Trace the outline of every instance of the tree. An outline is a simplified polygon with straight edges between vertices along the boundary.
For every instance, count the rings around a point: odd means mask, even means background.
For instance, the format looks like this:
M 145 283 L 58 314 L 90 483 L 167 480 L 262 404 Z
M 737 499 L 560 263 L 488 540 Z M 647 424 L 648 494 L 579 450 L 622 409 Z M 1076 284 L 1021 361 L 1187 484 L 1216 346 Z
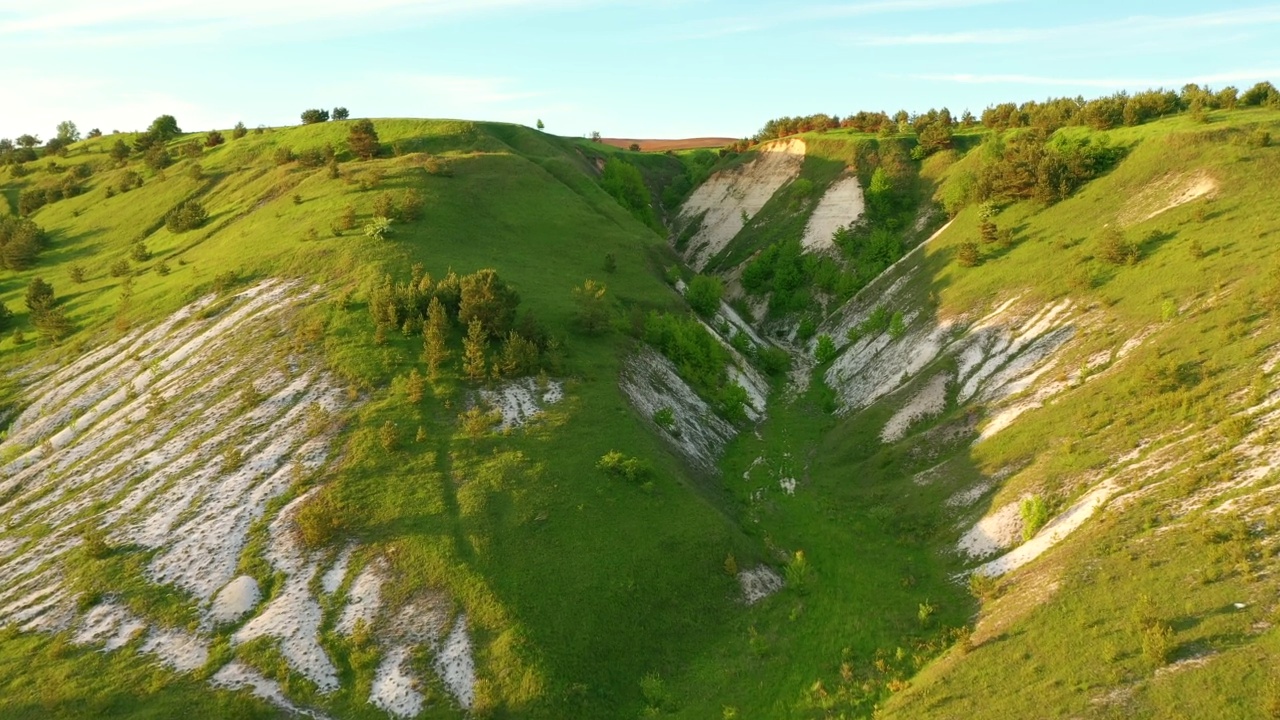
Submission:
M 47 237 L 43 229 L 31 220 L 8 217 L 0 217 L 0 268 L 11 270 L 24 270 L 33 265 L 39 252 L 47 243 Z
M 593 142 L 598 143 L 602 142 L 601 132 L 597 131 L 592 131 L 590 134 L 590 140 Z
M 55 137 L 46 142 L 45 147 L 45 155 L 55 155 L 61 157 L 65 157 L 67 153 L 67 147 L 69 143 L 61 138 Z
M 30 134 L 24 134 L 19 136 L 15 139 L 17 146 L 28 149 L 32 149 L 40 144 L 40 141 L 38 137 Z
M 406 382 L 406 395 L 409 402 L 415 405 L 422 401 L 425 391 L 425 381 L 423 377 L 416 367 L 411 370 Z
M 304 124 L 314 124 L 328 121 L 330 116 L 328 110 L 316 109 L 307 109 L 301 113 L 301 119 Z
M 237 122 L 233 129 L 232 134 L 232 139 L 239 139 L 245 136 L 248 132 L 243 122 Z
M 638 152 L 642 149 L 638 143 L 631 143 L 628 149 L 633 152 Z
M 486 350 L 488 342 L 487 335 L 482 322 L 478 319 L 474 319 L 469 323 L 467 336 L 464 340 L 463 357 L 463 371 L 467 378 L 473 381 L 478 381 L 484 379 L 486 372 Z
M 187 201 L 170 211 L 165 218 L 166 227 L 173 233 L 180 233 L 199 228 L 208 220 L 208 213 L 199 201 L 193 199 Z
M 350 128 L 348 138 L 348 146 L 352 153 L 365 160 L 375 157 L 379 152 L 379 138 L 372 122 L 366 118 L 353 123 Z
M 542 119 L 539 118 L 536 123 L 536 128 L 540 130 L 541 130 L 545 129 L 545 125 Z
M 981 258 L 978 244 L 971 241 L 965 241 L 960 244 L 957 250 L 957 262 L 962 267 L 973 267 L 977 265 Z
M 572 292 L 573 298 L 578 307 L 576 319 L 583 332 L 590 335 L 598 334 L 608 327 L 609 311 L 606 295 L 607 289 L 604 284 L 589 279 L 584 281 L 582 287 L 575 287 Z
M 506 377 L 517 377 L 531 374 L 537 370 L 539 359 L 539 349 L 535 343 L 513 330 L 508 333 L 504 341 L 499 359 L 496 364 L 495 371 Z
M 56 127 L 57 139 L 66 144 L 77 142 L 82 138 L 74 122 L 67 120 L 59 123 Z
M 13 316 L 12 312 L 5 303 L 0 302 L 0 333 L 8 332 L 12 324 Z
M 494 337 L 500 337 L 512 327 L 519 302 L 519 294 L 499 278 L 495 270 L 487 268 L 461 278 L 460 283 L 460 302 L 458 316 L 459 322 L 468 325 L 475 320 L 481 321 L 488 332 Z
M 90 139 L 101 137 L 103 135 L 102 131 L 98 128 L 93 128 L 87 133 L 86 137 Z
M 332 109 L 332 119 L 336 121 L 345 120 L 349 119 L 349 112 L 347 108 L 339 106 Z
M 698 313 L 705 316 L 711 316 L 718 310 L 724 291 L 723 283 L 718 277 L 699 274 L 690 281 L 685 294 L 687 302 Z
M 128 159 L 131 152 L 129 146 L 121 139 L 117 139 L 110 149 L 109 154 L 111 158 L 117 162 L 122 162 Z
M 149 135 L 162 142 L 167 142 L 182 133 L 173 115 L 163 115 L 156 118 L 149 127 L 146 134 Z
M 33 318 L 37 315 L 46 311 L 53 307 L 56 301 L 54 290 L 51 284 L 38 277 L 31 279 L 26 289 L 25 298 L 25 304 Z
M 207 135 L 205 141 L 205 146 L 211 148 L 215 147 L 224 143 L 226 138 L 217 130 L 212 130 Z
M 157 144 L 150 147 L 146 151 L 143 158 L 146 165 L 155 172 L 164 169 L 172 164 L 172 157 L 167 149 L 161 144 Z
M 892 184 L 888 174 L 883 167 L 877 167 L 873 174 L 866 193 L 868 206 L 874 216 L 883 216 L 891 210 L 892 202 Z
M 432 381 L 438 379 L 441 365 L 447 360 L 450 354 L 447 344 L 447 338 L 449 330 L 449 319 L 446 309 L 438 297 L 432 297 L 428 309 L 424 333 L 424 359 L 428 367 L 428 375 Z
M 1103 230 L 1098 241 L 1098 255 L 1105 261 L 1114 265 L 1128 265 L 1135 264 L 1140 258 L 1140 251 L 1137 245 L 1128 239 L 1122 230 L 1116 227 L 1112 226 Z

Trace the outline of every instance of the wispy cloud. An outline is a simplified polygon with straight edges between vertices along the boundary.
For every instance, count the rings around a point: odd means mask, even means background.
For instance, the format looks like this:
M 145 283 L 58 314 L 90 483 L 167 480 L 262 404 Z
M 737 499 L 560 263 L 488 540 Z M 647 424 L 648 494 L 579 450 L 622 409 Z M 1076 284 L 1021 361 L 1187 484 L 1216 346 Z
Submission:
M 64 42 L 73 39 L 105 44 L 142 39 L 169 41 L 167 33 L 178 32 L 193 38 L 204 32 L 285 26 L 311 26 L 341 22 L 348 33 L 362 28 L 355 20 L 377 21 L 379 29 L 396 20 L 417 20 L 473 15 L 522 9 L 537 10 L 557 10 L 625 4 L 632 0 L 219 0 L 124 0 L 115 3 L 98 0 L 68 0 L 45 3 L 0 0 L 0 36 L 26 42 Z
M 880 1 L 826 4 L 796 8 L 783 6 L 773 8 L 771 12 L 713 18 L 687 23 L 673 29 L 663 37 L 680 40 L 708 39 L 775 29 L 781 26 L 864 16 L 898 14 L 934 10 L 957 9 L 1014 2 L 1020 0 L 884 0 Z
M 967 84 L 1028 85 L 1051 87 L 1075 87 L 1119 90 L 1125 89 L 1165 87 L 1176 88 L 1188 83 L 1215 84 L 1256 81 L 1280 78 L 1280 68 L 1246 69 L 1219 73 L 1160 78 L 1120 77 L 1101 78 L 1097 77 L 1057 77 L 1037 75 L 1013 74 L 922 74 L 910 75 L 913 79 L 951 82 Z
M 1280 23 L 1280 5 L 1180 16 L 1136 16 L 1101 22 L 1038 28 L 989 28 L 940 33 L 917 33 L 894 35 L 878 35 L 864 34 L 853 37 L 854 44 L 866 46 L 1003 45 L 1085 40 L 1091 42 L 1136 36 L 1158 36 L 1170 33 L 1190 31 L 1201 33 L 1212 28 L 1255 27 Z

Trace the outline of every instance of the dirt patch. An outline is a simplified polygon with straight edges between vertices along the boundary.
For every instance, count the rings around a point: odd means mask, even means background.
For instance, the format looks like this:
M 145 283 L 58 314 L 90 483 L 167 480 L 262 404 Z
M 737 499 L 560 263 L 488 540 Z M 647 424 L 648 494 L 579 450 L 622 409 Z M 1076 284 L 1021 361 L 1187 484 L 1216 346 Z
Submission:
M 1138 224 L 1179 206 L 1203 198 L 1211 198 L 1217 195 L 1219 187 L 1217 181 L 1205 171 L 1192 174 L 1171 173 L 1151 183 L 1132 199 L 1121 214 L 1120 222 L 1125 225 Z

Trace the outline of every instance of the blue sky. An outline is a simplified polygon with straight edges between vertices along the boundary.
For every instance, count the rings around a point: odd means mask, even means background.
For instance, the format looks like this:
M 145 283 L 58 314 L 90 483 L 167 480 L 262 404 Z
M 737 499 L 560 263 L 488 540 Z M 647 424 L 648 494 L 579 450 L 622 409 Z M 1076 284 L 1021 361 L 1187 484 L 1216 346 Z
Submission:
M 1052 2 L 1032 0 L 875 0 L 814 2 L 678 0 L 0 0 L 0 52 L 5 70 L 6 102 L 0 109 L 0 138 L 31 131 L 46 140 L 60 120 L 73 119 L 82 130 L 143 129 L 157 114 L 174 114 L 184 130 L 296 123 L 303 108 L 346 105 L 356 117 L 418 116 L 500 120 L 532 124 L 541 117 L 553 133 L 626 137 L 747 136 L 772 117 L 819 112 L 846 114 L 861 109 L 979 111 L 992 102 L 1130 90 L 1195 81 L 1218 87 L 1280 77 L 1280 5 L 1221 2 Z

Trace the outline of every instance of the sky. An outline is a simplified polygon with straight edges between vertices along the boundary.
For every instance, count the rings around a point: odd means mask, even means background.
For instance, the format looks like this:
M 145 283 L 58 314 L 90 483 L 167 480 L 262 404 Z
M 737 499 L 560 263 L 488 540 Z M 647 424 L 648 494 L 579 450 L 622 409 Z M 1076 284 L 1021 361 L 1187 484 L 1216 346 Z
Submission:
M 993 103 L 1198 84 L 1247 87 L 1260 80 L 1280 80 L 1280 4 L 1163 0 L 1159 2 L 1023 0 L 876 0 L 808 2 L 772 0 L 94 0 L 0 0 L 0 53 L 7 92 L 0 107 L 0 138 L 31 133 L 48 140 L 58 122 L 71 119 L 82 130 L 142 130 L 159 114 L 173 114 L 185 131 L 298 123 L 302 109 L 346 106 L 354 117 L 445 117 L 533 124 L 540 118 L 556 134 L 641 138 L 753 135 L 769 118 L 822 112 L 844 115 L 861 110 L 980 110 Z

